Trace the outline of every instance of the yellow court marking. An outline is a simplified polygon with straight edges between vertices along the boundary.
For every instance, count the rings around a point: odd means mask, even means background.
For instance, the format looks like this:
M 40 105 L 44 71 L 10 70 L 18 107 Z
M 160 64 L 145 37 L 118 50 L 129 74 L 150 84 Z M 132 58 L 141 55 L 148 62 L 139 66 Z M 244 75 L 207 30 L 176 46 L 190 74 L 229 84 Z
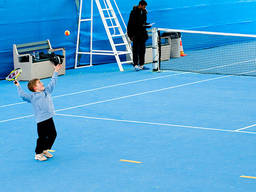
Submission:
M 256 179 L 256 177 L 250 176 L 245 176 L 243 175 L 239 177 L 243 178 Z
M 137 163 L 138 164 L 143 162 L 129 160 L 121 159 L 119 160 L 123 162 Z
M 47 150 L 50 152 L 55 152 L 55 150 Z

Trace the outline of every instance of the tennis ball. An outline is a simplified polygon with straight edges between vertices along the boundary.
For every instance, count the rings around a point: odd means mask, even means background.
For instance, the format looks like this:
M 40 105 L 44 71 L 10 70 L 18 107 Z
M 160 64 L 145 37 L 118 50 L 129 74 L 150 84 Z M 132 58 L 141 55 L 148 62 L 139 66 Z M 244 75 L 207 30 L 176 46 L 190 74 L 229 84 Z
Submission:
M 66 36 L 69 36 L 70 35 L 70 31 L 68 30 L 66 30 L 65 33 Z

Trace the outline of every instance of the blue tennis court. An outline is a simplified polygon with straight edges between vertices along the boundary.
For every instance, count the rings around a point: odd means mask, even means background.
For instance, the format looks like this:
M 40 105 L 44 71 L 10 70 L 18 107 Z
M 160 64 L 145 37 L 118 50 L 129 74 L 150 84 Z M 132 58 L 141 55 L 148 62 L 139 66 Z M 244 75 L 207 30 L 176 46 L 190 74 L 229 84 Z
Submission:
M 149 70 L 135 72 L 131 66 L 124 66 L 125 72 L 117 72 L 115 63 L 74 70 L 68 70 L 65 76 L 59 76 L 53 97 L 56 113 L 54 118 L 58 135 L 53 148 L 55 150 L 54 157 L 45 162 L 34 161 L 34 151 L 37 135 L 35 122 L 31 105 L 21 101 L 17 94 L 16 88 L 12 83 L 5 81 L 0 81 L 1 96 L 0 103 L 0 110 L 1 114 L 0 125 L 1 144 L 0 173 L 1 191 L 98 191 L 102 192 L 161 191 L 184 191 L 195 192 L 204 191 L 211 192 L 222 191 L 231 192 L 254 191 L 256 186 L 255 180 L 256 172 L 255 158 L 256 132 L 255 110 L 256 106 L 254 90 L 256 85 L 255 77 L 223 75 L 200 74 L 185 72 L 173 72 L 153 73 Z M 26 90 L 27 82 L 21 82 L 22 87 Z M 43 79 L 44 84 L 48 83 L 50 79 Z M 240 176 L 249 176 L 246 179 Z

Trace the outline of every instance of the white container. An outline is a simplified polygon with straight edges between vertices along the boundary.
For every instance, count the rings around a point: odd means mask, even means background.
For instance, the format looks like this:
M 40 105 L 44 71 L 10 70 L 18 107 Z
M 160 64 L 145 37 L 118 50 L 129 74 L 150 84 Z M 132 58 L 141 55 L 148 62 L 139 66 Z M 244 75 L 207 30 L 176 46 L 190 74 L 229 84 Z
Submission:
M 169 38 L 168 41 L 169 39 L 169 44 L 171 44 L 170 57 L 172 58 L 176 58 L 180 57 L 180 53 L 181 49 L 180 44 L 181 38 L 177 38 L 173 39 Z

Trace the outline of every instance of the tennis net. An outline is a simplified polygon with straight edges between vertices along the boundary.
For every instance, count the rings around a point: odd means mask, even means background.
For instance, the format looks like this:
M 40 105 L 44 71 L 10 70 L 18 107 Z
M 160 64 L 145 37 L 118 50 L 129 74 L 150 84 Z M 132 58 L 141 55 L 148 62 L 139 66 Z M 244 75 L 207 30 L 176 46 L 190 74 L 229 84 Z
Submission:
M 231 75 L 239 75 L 256 76 L 256 35 L 251 35 L 228 33 L 219 33 L 211 32 L 193 31 L 185 30 L 167 29 L 159 28 L 154 30 L 158 37 L 164 37 L 162 36 L 168 37 L 171 48 L 171 57 L 169 61 L 161 62 L 162 55 L 159 47 L 162 43 L 155 43 L 158 47 L 158 54 L 159 58 L 156 66 L 158 70 L 162 71 L 166 70 L 181 71 L 212 74 Z M 187 56 L 181 56 L 184 52 Z M 160 38 L 155 38 L 158 42 Z

